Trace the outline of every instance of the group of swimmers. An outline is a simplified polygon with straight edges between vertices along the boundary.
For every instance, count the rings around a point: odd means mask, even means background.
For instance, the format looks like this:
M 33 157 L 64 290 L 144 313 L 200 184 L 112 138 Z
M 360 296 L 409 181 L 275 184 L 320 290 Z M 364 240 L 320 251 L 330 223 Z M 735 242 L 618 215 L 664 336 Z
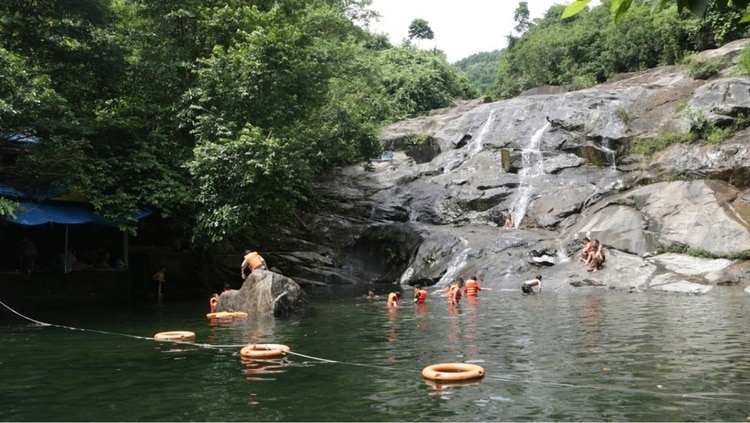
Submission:
M 603 247 L 599 241 L 600 240 L 591 240 L 587 237 L 583 237 L 583 243 L 584 245 L 579 256 L 579 261 L 583 263 L 588 272 L 595 272 L 601 269 L 606 258 L 604 254 Z
M 462 296 L 476 297 L 479 291 L 483 289 L 479 283 L 477 276 L 473 276 L 465 281 L 460 276 L 454 282 L 441 291 L 448 299 L 450 305 L 458 305 Z M 579 261 L 583 263 L 588 272 L 595 272 L 601 269 L 605 259 L 604 251 L 601 243 L 597 240 L 591 240 L 585 236 L 583 240 L 584 245 L 579 256 Z M 542 276 L 538 275 L 533 279 L 523 282 L 521 289 L 524 294 L 530 294 L 541 293 L 542 287 Z M 414 297 L 413 302 L 419 304 L 424 304 L 429 293 L 418 284 L 414 286 Z M 400 292 L 389 292 L 387 303 L 389 308 L 393 308 L 398 307 L 401 296 Z M 366 297 L 371 300 L 376 300 L 380 298 L 371 289 Z
M 459 276 L 455 282 L 451 284 L 442 291 L 448 299 L 450 305 L 458 305 L 463 295 L 474 298 L 478 296 L 479 291 L 483 290 L 476 275 L 465 281 Z M 428 291 L 424 289 L 420 284 L 414 285 L 414 293 L 413 302 L 416 304 L 425 304 L 428 295 Z M 401 297 L 401 293 L 393 291 L 388 294 L 387 304 L 389 308 L 397 308 Z M 371 289 L 368 293 L 367 298 L 371 300 L 378 300 L 379 296 L 374 293 Z

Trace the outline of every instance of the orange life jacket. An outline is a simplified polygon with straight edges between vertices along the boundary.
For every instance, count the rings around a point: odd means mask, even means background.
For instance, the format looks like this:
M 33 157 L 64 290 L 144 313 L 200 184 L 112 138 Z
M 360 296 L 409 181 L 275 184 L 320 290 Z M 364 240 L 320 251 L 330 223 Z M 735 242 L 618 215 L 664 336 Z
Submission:
M 387 302 L 387 306 L 390 307 L 398 306 L 398 297 L 396 293 L 395 292 L 391 292 L 388 296 Z
M 476 296 L 478 292 L 481 288 L 476 280 L 470 279 L 468 279 L 465 283 L 465 293 L 469 296 Z
M 420 289 L 416 291 L 416 293 L 415 297 L 417 301 L 417 303 L 425 303 L 425 301 L 427 297 L 428 294 L 426 290 L 422 289 Z
M 254 270 L 263 266 L 263 262 L 260 255 L 256 252 L 252 252 L 250 253 L 244 257 L 246 262 L 252 270 Z

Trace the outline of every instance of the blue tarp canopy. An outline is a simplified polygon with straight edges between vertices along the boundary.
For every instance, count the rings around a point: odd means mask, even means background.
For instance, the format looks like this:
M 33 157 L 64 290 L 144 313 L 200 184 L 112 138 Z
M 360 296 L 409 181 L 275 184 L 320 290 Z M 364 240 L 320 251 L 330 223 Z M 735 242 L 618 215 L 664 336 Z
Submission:
M 62 203 L 56 204 L 27 202 L 21 201 L 22 210 L 16 212 L 16 217 L 9 217 L 8 221 L 17 224 L 31 226 L 40 225 L 48 223 L 74 224 L 93 223 L 105 226 L 115 227 L 116 223 L 111 222 L 105 219 L 90 209 L 78 204 L 68 203 Z M 139 220 L 151 214 L 149 211 L 133 213 L 134 218 Z
M 0 138 L 4 139 L 10 142 L 21 144 L 40 144 L 41 140 L 35 137 L 19 133 L 0 132 Z

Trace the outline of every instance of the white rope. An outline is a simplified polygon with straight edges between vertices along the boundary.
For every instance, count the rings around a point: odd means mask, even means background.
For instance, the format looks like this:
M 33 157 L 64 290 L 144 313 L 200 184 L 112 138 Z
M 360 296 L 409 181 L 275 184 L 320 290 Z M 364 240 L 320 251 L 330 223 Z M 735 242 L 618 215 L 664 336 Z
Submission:
M 540 381 L 485 375 L 485 378 L 497 381 L 545 385 L 581 389 L 593 389 L 600 390 L 605 389 L 610 391 L 636 393 L 683 398 L 707 400 L 717 400 L 730 403 L 746 403 L 745 399 L 723 398 L 719 396 L 732 396 L 741 394 L 727 393 L 685 394 L 635 389 L 631 389 L 608 385 L 578 385 L 574 384 Z M 191 342 L 171 340 L 156 340 L 152 337 L 149 337 L 74 327 L 38 321 L 22 314 L 0 301 L 0 304 L 13 313 L 26 320 L 42 326 L 63 328 L 64 329 L 128 337 L 136 339 L 160 342 L 168 342 L 210 349 L 239 348 L 247 346 L 247 344 L 232 345 L 198 344 Z M 418 370 L 396 368 L 394 367 L 332 360 L 289 351 L 288 354 L 305 358 L 325 363 L 340 364 L 363 367 L 375 368 L 385 370 L 415 372 L 422 372 Z

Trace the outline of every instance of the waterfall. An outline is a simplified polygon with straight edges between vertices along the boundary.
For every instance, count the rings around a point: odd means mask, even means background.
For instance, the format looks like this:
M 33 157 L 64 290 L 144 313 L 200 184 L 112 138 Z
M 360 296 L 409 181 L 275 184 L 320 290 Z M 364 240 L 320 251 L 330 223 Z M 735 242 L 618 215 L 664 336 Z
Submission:
M 562 263 L 566 263 L 570 261 L 570 257 L 569 257 L 562 240 L 559 240 L 559 247 L 556 254 L 557 256 L 557 262 L 558 264 Z
M 465 248 L 461 253 L 456 256 L 444 275 L 441 278 L 435 286 L 440 287 L 445 286 L 451 283 L 457 277 L 459 273 L 466 265 L 468 253 L 472 248 Z
M 623 184 L 622 179 L 617 178 L 613 181 L 609 178 L 618 176 L 616 160 L 616 152 L 610 148 L 610 143 L 608 139 L 605 139 L 604 144 L 595 147 L 604 153 L 607 159 L 610 171 L 606 178 L 602 178 L 597 181 L 594 187 L 594 192 L 589 197 L 585 199 L 582 205 L 582 209 L 586 209 L 593 203 L 597 201 L 601 198 L 603 192 L 607 192 L 607 191 Z
M 551 125 L 548 121 L 544 126 L 537 130 L 535 134 L 530 139 L 526 148 L 522 148 L 522 168 L 519 173 L 519 185 L 518 192 L 510 211 L 513 217 L 515 228 L 518 228 L 525 215 L 531 200 L 531 196 L 533 188 L 532 180 L 536 177 L 544 173 L 543 164 L 543 157 L 540 148 L 542 136 Z
M 473 137 L 467 146 L 468 153 L 460 152 L 455 152 L 454 156 L 450 159 L 444 168 L 443 173 L 447 173 L 459 167 L 462 163 L 478 154 L 482 151 L 485 136 L 490 132 L 491 126 L 495 119 L 495 110 L 491 110 L 476 138 Z
M 611 170 L 615 171 L 617 170 L 616 161 L 616 152 L 611 149 L 609 139 L 605 139 L 604 144 L 600 145 L 600 149 L 604 152 Z
M 485 136 L 489 132 L 491 125 L 494 121 L 495 117 L 495 110 L 492 110 L 480 131 L 480 132 L 470 151 L 468 158 L 472 158 L 477 154 L 482 151 L 483 144 Z

